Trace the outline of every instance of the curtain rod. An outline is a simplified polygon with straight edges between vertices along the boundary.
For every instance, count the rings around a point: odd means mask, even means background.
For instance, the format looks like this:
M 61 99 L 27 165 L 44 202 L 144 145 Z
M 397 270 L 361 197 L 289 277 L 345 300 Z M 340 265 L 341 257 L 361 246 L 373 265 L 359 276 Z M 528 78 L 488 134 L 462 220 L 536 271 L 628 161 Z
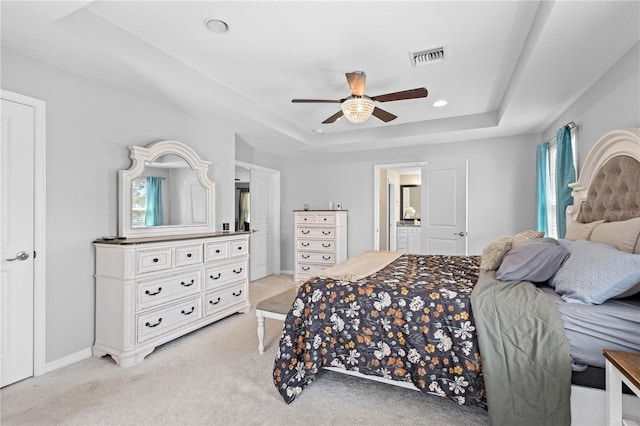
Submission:
M 576 129 L 578 127 L 576 123 L 573 121 L 569 121 L 565 126 L 569 127 L 570 130 Z M 557 140 L 557 137 L 555 136 L 548 141 L 546 142 L 551 143 Z

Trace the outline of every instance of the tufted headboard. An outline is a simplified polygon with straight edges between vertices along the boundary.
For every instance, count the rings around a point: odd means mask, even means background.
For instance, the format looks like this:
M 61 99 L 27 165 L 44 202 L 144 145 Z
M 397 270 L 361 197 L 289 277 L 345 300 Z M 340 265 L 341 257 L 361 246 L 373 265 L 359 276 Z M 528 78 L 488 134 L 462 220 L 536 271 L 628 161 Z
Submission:
M 586 159 L 578 181 L 569 185 L 573 189 L 574 205 L 567 208 L 568 222 L 572 220 L 582 223 L 589 223 L 600 220 L 608 222 L 622 221 L 634 218 L 640 217 L 640 128 L 611 131 L 598 140 L 589 153 Z

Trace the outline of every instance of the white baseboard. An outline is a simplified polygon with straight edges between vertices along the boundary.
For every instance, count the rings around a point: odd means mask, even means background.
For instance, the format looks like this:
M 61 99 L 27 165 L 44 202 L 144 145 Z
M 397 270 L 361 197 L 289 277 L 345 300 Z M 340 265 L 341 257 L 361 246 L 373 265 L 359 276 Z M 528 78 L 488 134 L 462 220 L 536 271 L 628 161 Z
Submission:
M 87 348 L 77 352 L 47 363 L 45 367 L 45 370 L 42 374 L 50 372 L 74 363 L 92 356 L 92 348 Z

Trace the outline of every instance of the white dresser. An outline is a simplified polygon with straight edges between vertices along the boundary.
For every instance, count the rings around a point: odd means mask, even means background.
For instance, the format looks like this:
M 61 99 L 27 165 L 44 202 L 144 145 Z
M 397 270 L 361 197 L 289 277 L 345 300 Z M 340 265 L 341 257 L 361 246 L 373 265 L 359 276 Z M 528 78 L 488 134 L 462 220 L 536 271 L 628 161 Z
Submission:
M 418 226 L 397 226 L 397 243 L 396 250 L 401 251 L 412 254 L 421 254 L 421 228 Z
M 323 270 L 347 259 L 347 210 L 318 210 L 316 211 L 294 211 L 295 235 L 295 281 L 303 281 L 317 274 Z
M 94 242 L 96 250 L 96 339 L 92 350 L 95 357 L 110 355 L 121 367 L 131 366 L 140 362 L 159 345 L 237 312 L 247 312 L 250 308 L 248 293 L 248 234 L 220 232 L 204 235 L 138 238 L 108 241 L 98 240 Z

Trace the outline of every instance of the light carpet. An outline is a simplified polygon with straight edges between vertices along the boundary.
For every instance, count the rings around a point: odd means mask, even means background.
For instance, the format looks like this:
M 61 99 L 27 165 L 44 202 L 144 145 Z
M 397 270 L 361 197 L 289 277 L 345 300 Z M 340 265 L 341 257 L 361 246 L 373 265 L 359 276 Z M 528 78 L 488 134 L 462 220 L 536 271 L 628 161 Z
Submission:
M 489 420 L 485 411 L 476 407 L 462 407 L 450 400 L 402 388 L 323 370 L 312 384 L 290 405 L 284 403 L 272 382 L 272 368 L 282 322 L 266 318 L 265 354 L 258 354 L 255 311 L 245 314 L 236 314 L 157 348 L 140 365 L 121 369 L 109 357 L 89 358 L 41 376 L 27 379 L 1 389 L 0 396 L 2 425 L 242 425 L 281 425 L 294 424 L 317 425 L 487 425 Z M 250 283 L 250 297 L 253 307 L 259 301 L 295 285 L 290 275 L 277 275 Z

